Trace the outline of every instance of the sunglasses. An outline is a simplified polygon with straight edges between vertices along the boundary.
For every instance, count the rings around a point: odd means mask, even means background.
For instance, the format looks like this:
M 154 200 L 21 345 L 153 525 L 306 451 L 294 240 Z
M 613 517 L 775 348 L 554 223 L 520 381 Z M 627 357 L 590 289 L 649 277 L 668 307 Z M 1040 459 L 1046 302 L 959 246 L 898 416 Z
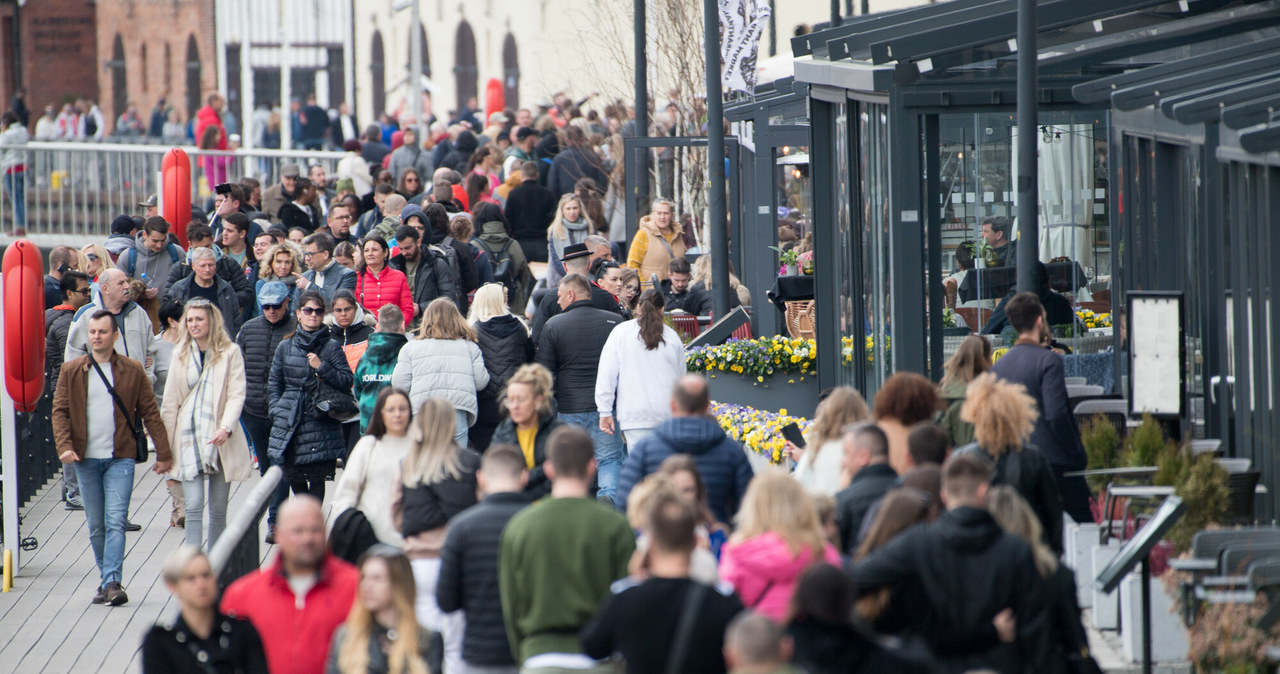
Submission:
M 78 294 L 87 294 L 91 292 L 91 288 L 85 288 L 81 289 L 72 289 L 67 292 Z
M 87 259 L 91 261 L 97 261 L 99 257 L 95 254 L 87 254 Z
M 281 309 L 283 307 L 283 303 L 277 303 L 273 304 L 265 304 L 261 305 L 264 311 L 273 311 Z
M 312 307 L 308 306 L 300 309 L 301 312 L 307 315 L 318 315 L 323 316 L 326 312 L 325 308 Z

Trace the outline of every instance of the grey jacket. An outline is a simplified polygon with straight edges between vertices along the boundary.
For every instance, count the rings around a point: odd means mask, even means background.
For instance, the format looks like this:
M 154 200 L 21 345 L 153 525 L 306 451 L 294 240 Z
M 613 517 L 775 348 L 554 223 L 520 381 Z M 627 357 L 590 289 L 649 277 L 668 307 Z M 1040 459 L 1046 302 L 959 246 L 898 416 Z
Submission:
M 340 289 L 356 290 L 357 276 L 356 272 L 341 265 L 331 259 L 330 264 L 320 272 L 323 286 L 316 284 L 315 288 L 331 302 L 334 292 Z M 315 284 L 317 272 L 312 270 L 308 270 L 302 274 L 308 282 Z
M 243 309 L 232 285 L 216 275 L 213 280 L 216 287 L 217 305 L 222 315 L 228 337 L 234 339 L 238 333 L 242 322 Z M 192 288 L 195 282 L 195 276 L 191 275 L 179 280 L 170 287 L 166 297 L 179 305 L 183 305 L 194 296 Z
M 391 153 L 388 169 L 397 181 L 403 170 L 407 168 L 414 168 L 425 183 L 432 175 L 433 169 L 430 153 L 406 145 L 402 145 Z
M 153 325 L 145 310 L 130 300 L 116 316 L 116 321 L 123 337 L 117 340 L 115 347 L 116 352 L 132 359 L 143 365 L 150 382 L 155 383 L 154 360 L 157 349 L 153 332 Z M 64 364 L 87 354 L 88 323 L 91 315 L 105 308 L 99 304 L 100 297 L 77 311 L 68 332 L 63 360 Z
M 490 377 L 477 344 L 466 340 L 419 339 L 411 341 L 402 348 L 392 375 L 392 386 L 409 391 L 411 408 L 416 409 L 430 397 L 441 397 L 450 401 L 456 409 L 467 413 L 469 425 L 474 423 L 478 412 L 477 393 L 488 385 Z

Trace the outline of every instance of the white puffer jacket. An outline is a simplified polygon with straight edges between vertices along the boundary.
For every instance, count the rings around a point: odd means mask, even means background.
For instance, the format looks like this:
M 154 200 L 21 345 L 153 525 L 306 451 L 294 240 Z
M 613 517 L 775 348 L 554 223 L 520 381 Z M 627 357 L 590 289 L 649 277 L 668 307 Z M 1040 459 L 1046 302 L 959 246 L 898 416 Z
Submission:
M 429 397 L 439 397 L 450 401 L 456 409 L 467 413 L 469 425 L 474 423 L 477 413 L 477 391 L 484 389 L 489 381 L 489 374 L 485 367 L 480 349 L 476 343 L 465 340 L 418 339 L 409 341 L 401 350 L 392 375 L 392 385 L 409 392 L 411 407 L 416 411 Z

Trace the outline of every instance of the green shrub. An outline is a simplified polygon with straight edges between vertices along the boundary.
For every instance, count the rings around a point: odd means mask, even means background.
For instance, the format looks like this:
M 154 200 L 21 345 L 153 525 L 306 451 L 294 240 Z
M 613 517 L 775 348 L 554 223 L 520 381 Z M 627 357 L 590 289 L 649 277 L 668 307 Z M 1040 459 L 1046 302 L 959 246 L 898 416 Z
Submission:
M 1115 468 L 1120 464 L 1121 439 L 1115 427 L 1104 415 L 1098 414 L 1085 421 L 1081 434 L 1082 441 L 1087 457 L 1087 469 L 1092 470 Z M 1112 479 L 1107 476 L 1092 476 L 1087 479 L 1090 487 L 1095 493 L 1104 487 Z

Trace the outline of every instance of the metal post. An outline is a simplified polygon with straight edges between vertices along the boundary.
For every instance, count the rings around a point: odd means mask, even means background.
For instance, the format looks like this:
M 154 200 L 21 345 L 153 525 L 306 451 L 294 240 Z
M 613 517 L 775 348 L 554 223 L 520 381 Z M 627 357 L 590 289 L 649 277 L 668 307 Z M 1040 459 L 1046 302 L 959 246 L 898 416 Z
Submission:
M 1038 112 L 1037 94 L 1038 90 L 1036 32 L 1036 0 L 1018 0 L 1017 35 L 1017 123 L 1019 139 L 1018 148 L 1018 199 L 1017 288 L 1019 292 L 1035 292 L 1035 264 L 1038 259 L 1038 186 L 1037 140 L 1036 135 Z
M 633 0 L 634 12 L 635 91 L 634 95 L 635 117 L 635 138 L 647 138 L 649 130 L 647 76 L 647 41 L 646 32 L 647 24 L 645 0 Z M 635 164 L 637 192 L 632 197 L 642 204 L 636 211 L 638 215 L 645 209 L 650 197 L 649 191 L 650 151 L 646 148 L 642 148 L 637 151 Z
M 1151 574 L 1150 569 L 1150 559 L 1149 554 L 1141 559 L 1141 576 L 1140 581 L 1142 585 L 1141 590 L 1142 612 L 1142 634 L 1143 644 L 1142 648 L 1143 666 L 1143 674 L 1151 674 L 1153 670 L 1152 655 L 1152 627 L 1150 614 L 1152 607 L 1150 595 Z
M 292 99 L 291 74 L 291 31 L 288 19 L 285 14 L 285 7 L 288 0 L 281 0 L 280 7 L 280 33 L 281 37 L 280 58 L 281 84 L 281 98 L 280 105 L 282 112 L 281 135 L 281 149 L 285 151 L 292 151 L 294 140 L 292 134 L 293 113 L 291 106 Z
M 726 202 L 725 149 L 723 126 L 723 107 L 718 9 L 717 0 L 704 0 L 704 42 L 706 66 L 707 100 L 707 123 L 708 139 L 707 162 L 709 182 L 709 222 L 713 268 L 713 293 L 716 317 L 724 317 L 730 309 L 729 297 L 728 242 Z
M 830 23 L 831 27 L 835 27 L 841 25 L 841 21 L 840 4 L 839 0 L 830 0 Z
M 16 422 L 13 402 L 4 386 L 0 384 L 0 483 L 3 493 L 3 529 L 4 549 L 11 551 L 15 577 L 21 566 L 20 560 L 21 550 L 18 518 L 20 502 L 17 453 Z M 4 380 L 4 359 L 0 357 L 0 381 Z M 0 334 L 4 333 L 4 312 L 0 312 Z M 3 296 L 3 279 L 0 275 L 0 296 Z
M 410 110 L 414 119 L 416 142 L 420 147 L 425 136 L 424 132 L 422 102 L 422 52 L 423 48 L 421 22 L 419 11 L 419 0 L 413 0 L 411 7 L 412 17 L 410 27 L 411 58 L 408 93 L 410 99 Z

